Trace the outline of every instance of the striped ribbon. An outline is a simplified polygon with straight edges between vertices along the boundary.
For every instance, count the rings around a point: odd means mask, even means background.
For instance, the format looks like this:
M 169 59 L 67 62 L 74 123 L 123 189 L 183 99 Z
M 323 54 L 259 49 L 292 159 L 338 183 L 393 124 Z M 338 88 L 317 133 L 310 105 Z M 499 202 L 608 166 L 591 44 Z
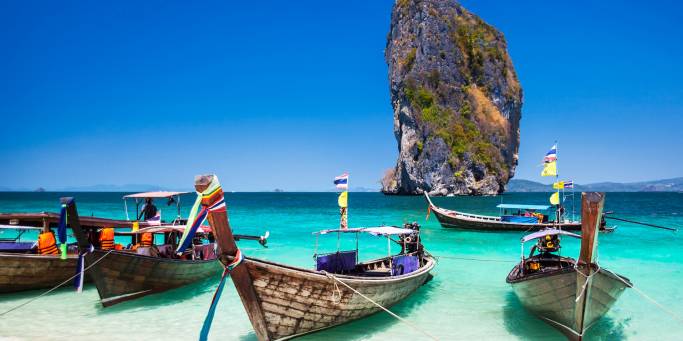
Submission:
M 225 281 L 230 272 L 240 264 L 241 264 L 244 259 L 242 252 L 238 249 L 233 261 L 228 264 L 224 269 L 221 279 L 212 299 L 211 304 L 204 321 L 200 334 L 199 340 L 204 341 L 208 339 L 208 335 L 211 327 L 217 305 L 222 293 L 225 283 Z
M 78 293 L 82 293 L 84 282 L 85 259 L 84 258 L 85 254 L 90 253 L 94 250 L 94 246 L 90 245 L 89 249 L 84 251 L 80 251 L 79 254 L 77 263 L 76 276 L 74 279 L 74 287 Z
M 60 259 L 65 260 L 67 259 L 67 235 L 66 231 L 67 227 L 67 205 L 68 204 L 64 203 L 61 205 L 59 223 L 57 233 L 58 240 L 60 244 L 60 248 L 61 252 Z
M 224 198 L 224 194 L 220 184 L 216 176 L 214 175 L 209 187 L 201 193 L 197 192 L 198 196 L 190 212 L 190 216 L 188 218 L 188 225 L 191 221 L 190 227 L 185 229 L 175 253 L 180 255 L 190 246 L 193 238 L 197 230 L 206 219 L 209 212 L 218 212 L 227 210 Z M 202 207 L 198 214 L 197 211 L 201 205 Z

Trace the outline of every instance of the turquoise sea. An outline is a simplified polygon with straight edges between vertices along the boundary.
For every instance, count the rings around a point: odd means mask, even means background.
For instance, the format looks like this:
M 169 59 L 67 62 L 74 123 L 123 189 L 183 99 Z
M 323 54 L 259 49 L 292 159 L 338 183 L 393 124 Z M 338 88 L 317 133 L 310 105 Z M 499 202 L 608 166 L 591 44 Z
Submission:
M 439 258 L 433 280 L 391 310 L 443 340 L 483 339 L 488 340 L 565 340 L 560 333 L 523 309 L 504 279 L 519 258 L 521 233 L 469 232 L 442 228 L 433 216 L 425 222 L 426 206 L 423 197 L 387 197 L 377 193 L 349 193 L 349 221 L 351 226 L 365 226 L 416 221 L 422 225 L 423 240 L 428 250 Z M 106 309 L 99 304 L 96 289 L 91 285 L 81 294 L 75 293 L 69 285 L 0 318 L 0 338 L 15 339 L 68 340 L 191 340 L 197 337 L 218 280 L 212 278 L 187 287 L 125 303 Z M 637 288 L 662 305 L 669 313 L 644 298 L 634 290 L 627 290 L 610 312 L 587 333 L 588 340 L 680 340 L 683 334 L 683 241 L 681 234 L 613 221 L 618 227 L 614 233 L 600 235 L 599 261 L 602 266 L 630 278 Z M 247 255 L 305 267 L 312 267 L 315 242 L 314 231 L 338 226 L 338 212 L 335 193 L 226 193 L 230 219 L 236 233 L 253 234 L 271 233 L 267 250 L 250 241 L 240 241 L 240 246 Z M 122 193 L 0 193 L 0 212 L 59 211 L 59 196 L 69 195 L 76 198 L 80 214 L 124 219 Z M 607 193 L 606 209 L 618 216 L 666 226 L 683 227 L 683 193 Z M 305 340 L 373 340 L 424 339 L 423 335 L 385 313 L 378 313 L 371 317 L 301 338 Z M 216 340 L 256 340 L 255 335 L 232 284 L 227 283 L 216 314 L 210 338 Z M 454 197 L 433 199 L 437 205 L 483 214 L 497 214 L 497 203 L 545 203 L 549 195 L 544 193 L 517 193 L 494 197 Z M 368 236 L 362 239 L 360 257 L 367 260 L 387 253 L 385 239 Z M 0 313 L 42 293 L 34 291 L 0 296 Z M 578 254 L 578 241 L 563 239 L 563 255 Z M 337 239 L 331 236 L 321 240 L 321 251 L 336 249 Z M 171 219 L 175 214 L 174 209 L 159 201 L 163 219 Z M 193 193 L 183 198 L 184 217 L 195 197 Z M 355 239 L 342 240 L 342 248 L 353 248 Z

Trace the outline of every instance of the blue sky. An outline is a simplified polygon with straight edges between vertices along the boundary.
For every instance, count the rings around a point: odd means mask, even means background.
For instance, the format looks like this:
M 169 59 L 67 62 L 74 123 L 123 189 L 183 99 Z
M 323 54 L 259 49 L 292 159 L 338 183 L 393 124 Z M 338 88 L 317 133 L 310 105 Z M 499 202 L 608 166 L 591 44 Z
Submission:
M 397 154 L 384 53 L 392 1 L 297 2 L 190 2 L 170 1 L 125 2 L 17 1 L 0 4 L 0 115 L 3 123 L 0 127 L 0 186 L 28 188 L 141 183 L 186 189 L 196 173 L 216 172 L 226 188 L 234 190 L 331 190 L 331 178 L 349 170 L 351 186 L 375 187 L 384 170 L 394 166 Z M 679 137 L 683 121 L 683 90 L 681 5 L 674 2 L 507 2 L 467 0 L 462 4 L 502 31 L 524 90 L 520 164 L 515 178 L 541 180 L 539 162 L 554 140 L 559 140 L 560 173 L 580 183 L 603 181 L 633 181 L 683 176 Z

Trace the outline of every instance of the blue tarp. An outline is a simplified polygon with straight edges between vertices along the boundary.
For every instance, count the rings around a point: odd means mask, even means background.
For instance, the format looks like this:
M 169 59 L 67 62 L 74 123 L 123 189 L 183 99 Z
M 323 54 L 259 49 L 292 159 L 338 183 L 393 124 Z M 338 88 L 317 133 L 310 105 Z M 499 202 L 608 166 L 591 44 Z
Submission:
M 34 242 L 0 242 L 0 252 L 27 252 L 31 250 L 36 243 Z
M 514 204 L 500 204 L 495 207 L 502 209 L 512 209 L 533 210 L 546 210 L 551 207 L 548 205 L 536 205 Z
M 355 250 L 351 251 L 344 251 L 323 255 L 318 255 L 316 258 L 316 268 L 319 272 L 323 270 L 331 273 L 341 273 L 350 271 L 355 269 L 356 261 L 356 251 Z
M 501 220 L 504 222 L 525 223 L 538 223 L 538 218 L 536 217 L 515 216 L 513 215 L 504 215 L 506 216 L 501 216 Z
M 392 260 L 392 276 L 401 275 L 411 273 L 419 269 L 419 260 L 417 256 L 405 255 L 401 255 L 397 256 L 394 256 Z

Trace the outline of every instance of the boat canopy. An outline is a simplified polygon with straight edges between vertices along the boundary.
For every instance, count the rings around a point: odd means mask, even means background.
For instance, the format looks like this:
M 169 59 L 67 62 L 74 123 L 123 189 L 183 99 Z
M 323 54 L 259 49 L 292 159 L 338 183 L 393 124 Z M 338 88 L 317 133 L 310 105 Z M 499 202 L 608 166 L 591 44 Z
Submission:
M 495 207 L 502 209 L 515 209 L 536 210 L 546 210 L 550 208 L 550 206 L 548 205 L 536 205 L 516 204 L 500 204 Z
M 171 197 L 189 193 L 191 192 L 183 192 L 161 191 L 155 191 L 153 192 L 145 192 L 126 195 L 123 197 L 124 199 L 131 198 L 169 198 Z
M 29 226 L 17 225 L 12 225 L 0 224 L 0 229 L 4 229 L 21 230 L 23 229 L 28 230 L 41 230 L 44 228 L 42 227 Z
M 416 233 L 418 231 L 411 229 L 404 228 L 400 228 L 393 226 L 382 226 L 378 227 L 362 227 L 358 228 L 338 229 L 333 229 L 323 230 L 316 233 L 323 234 L 336 232 L 341 233 L 369 233 L 376 236 L 403 235 Z
M 160 226 L 156 226 L 141 228 L 136 231 L 125 232 L 121 234 L 132 234 L 153 233 L 157 233 L 178 232 L 182 232 L 186 229 L 186 225 L 162 225 Z M 198 227 L 197 232 L 200 233 L 208 233 L 212 231 L 210 227 L 205 225 Z
M 540 231 L 528 235 L 523 237 L 521 240 L 522 243 L 524 243 L 531 240 L 541 238 L 546 236 L 547 235 L 564 235 L 580 239 L 581 237 L 580 235 L 566 231 L 561 230 L 557 229 L 548 229 Z

